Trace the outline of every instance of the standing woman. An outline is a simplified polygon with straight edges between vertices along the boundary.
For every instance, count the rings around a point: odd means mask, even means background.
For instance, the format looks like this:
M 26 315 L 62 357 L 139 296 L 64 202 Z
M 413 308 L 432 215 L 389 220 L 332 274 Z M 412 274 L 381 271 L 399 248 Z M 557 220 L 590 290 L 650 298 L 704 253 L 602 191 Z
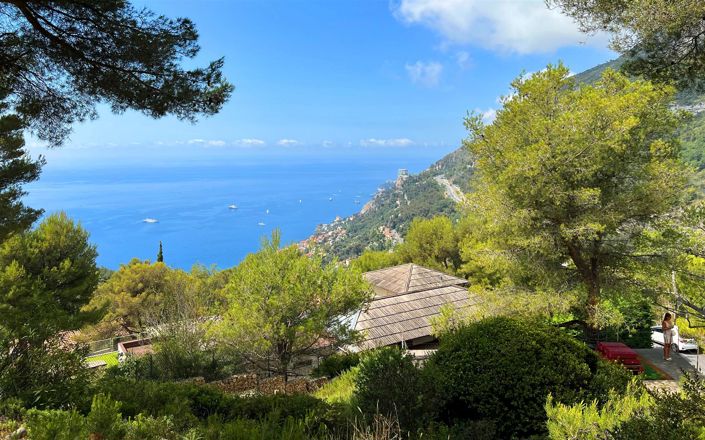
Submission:
M 672 330 L 675 324 L 672 321 L 672 315 L 667 312 L 664 316 L 662 323 L 662 327 L 664 340 L 664 360 L 670 361 L 671 359 L 670 353 L 673 340 L 673 334 Z

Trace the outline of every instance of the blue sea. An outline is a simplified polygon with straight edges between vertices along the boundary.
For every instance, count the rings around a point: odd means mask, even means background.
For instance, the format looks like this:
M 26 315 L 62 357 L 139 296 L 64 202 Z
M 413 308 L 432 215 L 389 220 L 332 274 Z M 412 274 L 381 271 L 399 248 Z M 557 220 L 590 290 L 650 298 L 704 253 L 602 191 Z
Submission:
M 64 211 L 89 231 L 91 240 L 97 247 L 99 265 L 114 269 L 134 258 L 155 260 L 160 240 L 163 244 L 165 262 L 171 266 L 187 269 L 196 263 L 223 268 L 231 267 L 259 248 L 262 238 L 270 236 L 275 228 L 280 229 L 284 243 L 297 242 L 310 236 L 318 224 L 332 222 L 336 216 L 346 217 L 358 212 L 380 185 L 395 178 L 399 168 L 407 168 L 413 173 L 421 171 L 447 153 L 451 148 L 410 149 L 371 149 L 315 150 L 272 152 L 213 153 L 205 151 L 193 157 L 183 154 L 171 160 L 158 159 L 155 154 L 139 160 L 123 160 L 119 150 L 113 150 L 104 157 L 97 153 L 88 159 L 53 161 L 51 155 L 40 180 L 27 186 L 29 194 L 24 201 L 30 206 L 43 209 L 48 213 Z M 53 156 L 66 158 L 75 152 L 57 151 Z M 147 218 L 156 219 L 157 223 L 144 223 Z M 228 209 L 231 204 L 237 205 L 237 209 Z

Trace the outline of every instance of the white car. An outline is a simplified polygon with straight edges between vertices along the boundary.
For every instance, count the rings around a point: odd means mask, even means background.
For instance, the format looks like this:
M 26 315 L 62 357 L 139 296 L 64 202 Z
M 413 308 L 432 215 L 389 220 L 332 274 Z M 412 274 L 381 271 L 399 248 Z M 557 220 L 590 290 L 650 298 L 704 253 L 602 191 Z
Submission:
M 677 324 L 672 330 L 673 339 L 671 349 L 674 352 L 679 352 L 693 350 L 697 350 L 697 345 L 694 339 L 690 338 L 681 338 L 678 329 Z M 660 345 L 664 345 L 664 337 L 662 327 L 659 325 L 651 327 L 651 336 L 652 342 Z

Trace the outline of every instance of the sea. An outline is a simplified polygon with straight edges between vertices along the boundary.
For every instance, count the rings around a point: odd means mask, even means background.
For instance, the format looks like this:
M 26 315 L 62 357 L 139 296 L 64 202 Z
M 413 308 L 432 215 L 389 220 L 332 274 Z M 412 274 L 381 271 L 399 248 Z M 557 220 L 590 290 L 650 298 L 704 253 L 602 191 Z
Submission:
M 26 186 L 28 193 L 24 201 L 28 206 L 44 209 L 46 214 L 63 211 L 83 226 L 90 234 L 90 241 L 97 247 L 99 266 L 115 269 L 135 258 L 155 261 L 160 241 L 163 245 L 164 261 L 170 266 L 187 270 L 196 264 L 223 269 L 237 264 L 249 253 L 258 251 L 262 241 L 278 228 L 285 244 L 300 241 L 310 236 L 319 224 L 332 222 L 337 216 L 344 217 L 356 214 L 384 182 L 394 180 L 400 167 L 415 173 L 422 171 L 453 148 L 313 149 L 297 151 L 285 151 L 212 153 L 205 150 L 192 157 L 185 153 L 173 160 L 156 160 L 148 159 L 122 160 L 118 149 L 102 161 L 98 152 L 88 160 L 52 160 L 52 156 L 65 158 L 75 153 L 69 150 L 53 152 L 39 180 Z

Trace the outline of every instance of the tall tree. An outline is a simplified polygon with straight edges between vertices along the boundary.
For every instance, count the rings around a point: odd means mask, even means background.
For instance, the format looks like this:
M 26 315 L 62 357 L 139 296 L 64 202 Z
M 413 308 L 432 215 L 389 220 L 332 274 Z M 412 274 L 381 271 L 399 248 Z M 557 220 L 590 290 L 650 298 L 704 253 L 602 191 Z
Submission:
M 396 250 L 401 261 L 414 263 L 447 272 L 455 274 L 461 264 L 459 245 L 460 239 L 451 219 L 444 216 L 437 216 L 430 219 L 417 218 L 413 220 L 403 242 Z
M 76 329 L 96 318 L 95 314 L 85 312 L 80 309 L 89 301 L 98 281 L 98 270 L 95 262 L 96 250 L 88 241 L 88 232 L 62 214 L 48 216 L 35 230 L 16 234 L 0 245 L 0 339 L 0 400 L 10 397 L 20 398 L 26 406 L 44 406 L 59 407 L 80 402 L 89 383 L 82 352 L 66 350 L 66 342 L 61 339 L 62 331 Z
M 624 69 L 631 74 L 642 75 L 654 81 L 663 81 L 676 83 L 682 89 L 694 87 L 705 91 L 705 2 L 697 0 L 545 0 L 549 6 L 560 8 L 564 13 L 575 19 L 585 32 L 607 31 L 613 34 L 612 47 L 625 56 Z
M 173 286 L 174 272 L 163 263 L 159 262 L 155 263 L 133 259 L 111 275 L 109 279 L 98 286 L 87 310 L 107 310 L 96 330 L 105 337 L 111 337 L 117 330 L 122 329 L 130 333 L 143 331 L 148 324 L 148 317 L 154 314 L 162 302 L 164 296 L 170 292 Z
M 657 219 L 679 207 L 689 173 L 679 158 L 679 145 L 675 132 L 682 117 L 668 108 L 673 90 L 643 81 L 633 81 L 609 69 L 596 84 L 576 86 L 566 66 L 552 66 L 527 78 L 521 77 L 512 83 L 512 92 L 492 125 L 486 126 L 478 115 L 470 116 L 465 123 L 471 134 L 465 143 L 478 160 L 471 203 L 477 237 L 473 245 L 494 247 L 503 258 L 514 263 L 511 269 L 502 271 L 515 279 L 518 286 L 578 294 L 582 299 L 582 315 L 592 327 L 598 323 L 598 306 L 606 293 L 634 289 L 637 270 L 647 271 L 661 256 L 658 250 L 644 254 L 639 242 L 657 226 Z
M 160 239 L 159 246 L 157 257 L 157 262 L 163 262 L 163 248 L 161 240 Z
M 219 339 L 241 353 L 256 367 L 283 375 L 287 379 L 296 360 L 352 342 L 356 335 L 345 319 L 362 308 L 372 294 L 371 288 L 358 271 L 341 267 L 335 263 L 324 265 L 319 257 L 310 258 L 304 255 L 294 245 L 279 249 L 279 234 L 275 233 L 271 241 L 265 241 L 260 251 L 249 255 L 232 271 L 230 280 L 224 290 L 228 303 L 216 331 Z
M 81 308 L 88 303 L 98 282 L 98 271 L 95 260 L 97 255 L 95 247 L 88 242 L 88 233 L 62 213 L 47 217 L 35 230 L 13 236 L 0 246 L 0 313 L 3 317 L 0 326 L 12 337 L 18 340 L 25 338 L 40 342 L 59 331 L 75 329 L 92 319 L 93 315 L 81 312 Z
M 22 132 L 26 125 L 16 114 L 3 114 L 9 105 L 4 100 L 7 96 L 7 92 L 3 93 L 0 89 L 0 244 L 11 234 L 27 229 L 40 215 L 41 211 L 26 207 L 20 200 L 26 194 L 21 185 L 37 179 L 44 162 L 43 158 L 32 159 L 24 148 L 24 140 Z

